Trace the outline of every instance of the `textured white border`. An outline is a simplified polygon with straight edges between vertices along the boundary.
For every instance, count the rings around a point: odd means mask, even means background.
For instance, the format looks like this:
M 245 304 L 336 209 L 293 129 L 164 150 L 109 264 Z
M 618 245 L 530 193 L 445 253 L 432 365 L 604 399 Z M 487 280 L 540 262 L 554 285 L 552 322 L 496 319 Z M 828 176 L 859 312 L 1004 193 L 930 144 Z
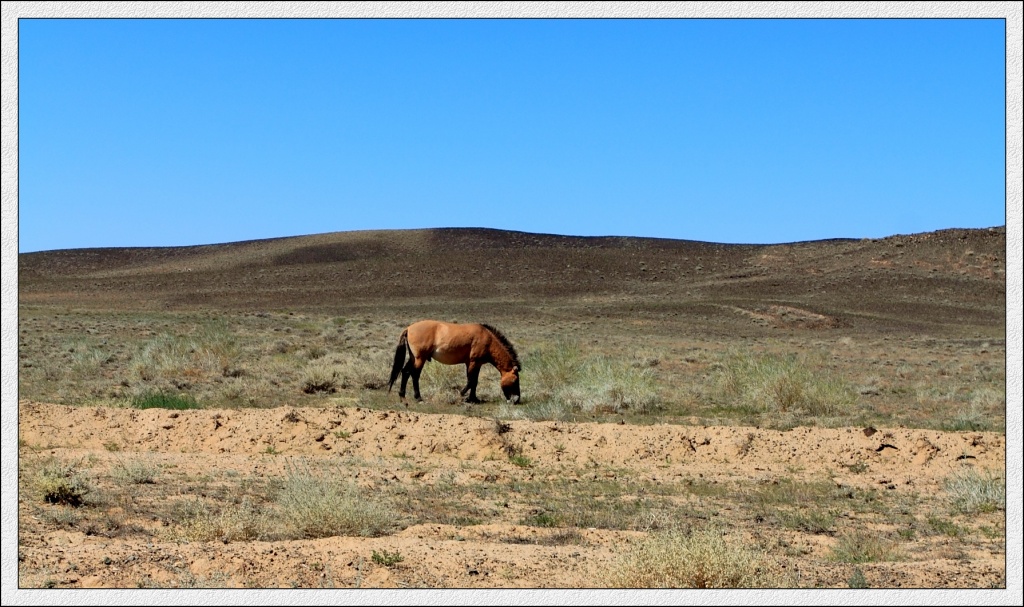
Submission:
M 2 408 L 3 498 L 2 521 L 2 601 L 3 605 L 212 604 L 232 605 L 281 604 L 485 604 L 536 605 L 576 604 L 593 605 L 622 604 L 806 604 L 1011 605 L 1019 602 L 1022 594 L 1021 509 L 1021 400 L 1022 154 L 1022 6 L 1015 2 L 683 2 L 421 2 L 81 2 L 9 2 L 2 5 Z M 379 590 L 142 590 L 18 590 L 17 585 L 17 279 L 18 19 L 22 17 L 191 18 L 197 17 L 410 18 L 536 18 L 540 17 L 699 18 L 853 18 L 989 17 L 1006 19 L 1007 127 L 1007 453 L 1007 590 L 847 590 L 735 591 L 454 590 L 399 591 Z

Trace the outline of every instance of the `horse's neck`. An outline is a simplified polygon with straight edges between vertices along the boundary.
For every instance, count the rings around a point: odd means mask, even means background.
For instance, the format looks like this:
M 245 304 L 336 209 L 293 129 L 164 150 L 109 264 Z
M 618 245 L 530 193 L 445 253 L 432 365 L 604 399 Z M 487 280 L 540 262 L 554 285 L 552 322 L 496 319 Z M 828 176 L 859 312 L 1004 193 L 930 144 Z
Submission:
M 489 362 L 495 366 L 500 372 L 505 373 L 512 369 L 514 363 L 511 354 L 499 343 L 495 343 L 490 350 Z

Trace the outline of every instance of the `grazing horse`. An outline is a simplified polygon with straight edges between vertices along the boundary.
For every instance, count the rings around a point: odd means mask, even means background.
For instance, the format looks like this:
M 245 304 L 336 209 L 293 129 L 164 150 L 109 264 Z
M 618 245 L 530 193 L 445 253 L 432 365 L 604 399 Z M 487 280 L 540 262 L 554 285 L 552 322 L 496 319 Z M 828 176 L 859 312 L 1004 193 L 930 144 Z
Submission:
M 500 385 L 506 399 L 518 404 L 520 397 L 519 374 L 521 367 L 514 347 L 500 331 L 486 324 L 460 324 L 429 320 L 422 320 L 409 325 L 401 334 L 396 350 L 388 386 L 389 393 L 397 378 L 401 374 L 399 397 L 405 402 L 407 381 L 411 375 L 415 399 L 421 401 L 419 378 L 425 363 L 432 358 L 445 365 L 466 364 L 467 383 L 460 393 L 463 397 L 469 392 L 466 402 L 479 403 L 476 392 L 479 373 L 483 365 L 489 363 L 495 366 L 501 374 Z M 406 362 L 407 351 L 410 357 Z

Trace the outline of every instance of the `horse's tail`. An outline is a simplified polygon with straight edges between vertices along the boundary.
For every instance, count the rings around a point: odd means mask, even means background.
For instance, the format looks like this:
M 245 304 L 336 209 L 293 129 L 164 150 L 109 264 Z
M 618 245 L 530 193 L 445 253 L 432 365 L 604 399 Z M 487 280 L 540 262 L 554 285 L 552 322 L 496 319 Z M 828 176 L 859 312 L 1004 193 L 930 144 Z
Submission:
M 408 342 L 407 340 L 408 328 L 402 332 L 395 352 L 394 361 L 388 385 L 388 391 L 390 392 L 394 383 L 401 372 L 405 362 L 405 356 L 408 349 Z

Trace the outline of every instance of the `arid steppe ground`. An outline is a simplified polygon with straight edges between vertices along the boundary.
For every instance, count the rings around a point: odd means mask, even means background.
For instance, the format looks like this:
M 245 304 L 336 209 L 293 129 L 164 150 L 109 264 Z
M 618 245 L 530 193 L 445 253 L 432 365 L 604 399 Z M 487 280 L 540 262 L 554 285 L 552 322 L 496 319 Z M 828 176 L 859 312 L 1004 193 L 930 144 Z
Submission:
M 1006 588 L 1006 238 L 999 228 L 765 246 L 631 238 L 582 238 L 470 229 L 352 232 L 184 248 L 81 249 L 19 255 L 18 568 L 21 588 L 580 588 L 678 586 L 817 588 Z M 460 402 L 464 370 L 430 363 L 423 376 L 424 403 L 401 404 L 385 383 L 401 328 L 421 318 L 494 324 L 514 343 L 523 361 L 521 405 L 505 404 L 490 366 L 481 374 L 478 406 Z

